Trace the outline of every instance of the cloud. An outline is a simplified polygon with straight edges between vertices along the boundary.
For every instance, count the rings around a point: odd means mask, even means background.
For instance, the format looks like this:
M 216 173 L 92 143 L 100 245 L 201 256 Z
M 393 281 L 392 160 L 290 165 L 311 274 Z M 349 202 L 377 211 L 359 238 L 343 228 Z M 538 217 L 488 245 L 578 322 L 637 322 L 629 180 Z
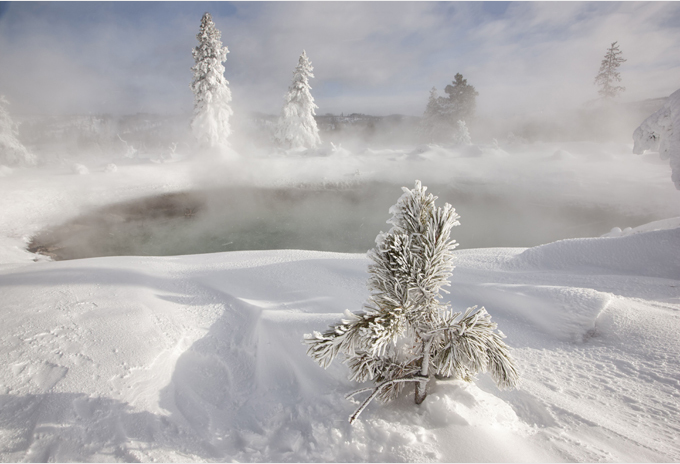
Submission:
M 626 99 L 633 100 L 669 95 L 680 83 L 680 4 L 673 2 L 644 3 L 622 2 L 505 2 L 497 4 L 478 2 L 281 2 L 210 3 L 194 2 L 66 2 L 42 3 L 20 2 L 2 6 L 0 20 L 0 91 L 27 112 L 158 112 L 185 113 L 191 111 L 191 54 L 202 12 L 210 11 L 230 52 L 225 68 L 237 108 L 278 114 L 300 52 L 305 49 L 313 62 L 316 78 L 311 82 L 320 113 L 356 112 L 422 114 L 430 87 L 444 88 L 459 71 L 479 90 L 478 108 L 481 113 L 513 113 L 579 105 L 598 96 L 593 80 L 607 47 L 617 39 L 627 61 L 621 68 Z

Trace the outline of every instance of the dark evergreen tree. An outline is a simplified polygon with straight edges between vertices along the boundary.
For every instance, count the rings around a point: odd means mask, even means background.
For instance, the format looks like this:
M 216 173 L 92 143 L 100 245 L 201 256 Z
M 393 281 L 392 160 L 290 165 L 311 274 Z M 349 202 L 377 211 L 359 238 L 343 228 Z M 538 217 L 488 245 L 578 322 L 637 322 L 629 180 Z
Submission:
M 474 115 L 476 107 L 476 98 L 479 94 L 471 84 L 470 86 L 459 72 L 454 77 L 452 84 L 446 86 L 444 90 L 448 97 L 440 97 L 440 103 L 442 107 L 445 118 L 453 125 L 460 121 L 469 122 Z
M 518 383 L 518 374 L 507 345 L 502 341 L 503 335 L 484 308 L 469 307 L 463 314 L 449 310 L 448 304 L 441 301 L 441 294 L 453 270 L 453 251 L 457 244 L 450 236 L 451 228 L 459 224 L 454 208 L 447 204 L 438 208 L 434 204 L 436 197 L 425 194 L 426 188 L 416 181 L 414 190 L 405 189 L 402 197 L 390 210 L 392 217 L 388 222 L 393 226 L 388 233 L 380 233 L 376 239 L 376 247 L 367 254 L 373 262 L 369 267 L 369 288 L 372 292 L 364 306 L 364 312 L 354 313 L 346 312 L 346 317 L 323 333 L 306 334 L 305 341 L 309 346 L 307 353 L 325 369 L 342 352 L 350 369 L 350 379 L 360 382 L 372 380 L 376 386 L 351 393 L 348 397 L 367 391 L 372 392 L 349 419 L 352 423 L 373 399 L 377 398 L 385 402 L 396 397 L 407 383 L 415 383 L 415 401 L 418 405 L 426 398 L 428 382 L 436 375 L 471 380 L 473 373 L 489 370 L 499 387 L 512 387 Z
M 422 121 L 422 132 L 428 142 L 434 142 L 439 141 L 461 143 L 470 143 L 470 138 L 466 122 L 470 121 L 474 115 L 478 93 L 473 86 L 468 84 L 461 74 L 457 73 L 452 83 L 445 88 L 446 97 L 437 96 L 435 87 L 430 91 L 430 95 Z
M 599 94 L 606 99 L 612 99 L 625 90 L 626 87 L 614 85 L 622 80 L 618 69 L 623 62 L 628 61 L 621 57 L 622 53 L 619 49 L 617 42 L 613 42 L 608 50 L 602 62 L 598 73 L 595 79 L 595 84 L 600 86 Z

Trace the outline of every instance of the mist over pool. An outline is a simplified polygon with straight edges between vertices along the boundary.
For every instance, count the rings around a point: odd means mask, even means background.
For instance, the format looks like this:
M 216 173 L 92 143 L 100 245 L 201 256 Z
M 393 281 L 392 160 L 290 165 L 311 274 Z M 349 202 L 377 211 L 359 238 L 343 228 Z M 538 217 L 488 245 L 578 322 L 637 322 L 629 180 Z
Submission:
M 112 205 L 86 212 L 64 223 L 49 227 L 32 237 L 29 250 L 51 256 L 56 259 L 73 259 L 101 256 L 166 256 L 242 250 L 294 249 L 354 253 L 362 253 L 373 247 L 377 233 L 388 230 L 389 209 L 400 192 L 400 185 L 379 182 L 342 188 L 303 187 L 275 188 L 246 187 L 172 193 Z M 464 191 L 448 185 L 429 185 L 442 202 L 453 204 L 462 218 L 453 232 L 460 249 L 495 247 L 529 247 L 561 239 L 588 236 L 598 236 L 610 231 L 612 224 L 625 224 L 633 227 L 663 218 L 657 213 L 632 213 L 596 205 L 559 203 L 544 199 L 492 194 L 480 186 L 468 186 Z

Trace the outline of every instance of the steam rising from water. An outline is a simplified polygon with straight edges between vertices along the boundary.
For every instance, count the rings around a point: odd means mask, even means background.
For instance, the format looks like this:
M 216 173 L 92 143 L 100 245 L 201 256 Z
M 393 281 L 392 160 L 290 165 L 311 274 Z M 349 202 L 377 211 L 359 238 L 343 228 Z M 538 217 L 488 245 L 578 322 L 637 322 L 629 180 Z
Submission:
M 102 208 L 40 233 L 32 241 L 30 249 L 62 259 L 117 255 L 177 255 L 239 250 L 296 249 L 362 253 L 372 247 L 377 233 L 388 229 L 388 209 L 398 198 L 400 191 L 397 185 L 378 183 L 346 189 L 292 188 L 283 189 L 249 188 L 232 188 L 187 192 L 152 197 Z M 480 187 L 462 190 L 441 185 L 432 185 L 430 190 L 439 196 L 438 203 L 451 202 L 461 216 L 461 225 L 455 229 L 453 235 L 463 248 L 510 246 L 528 247 L 564 238 L 600 235 L 609 231 L 612 223 L 638 225 L 659 218 L 652 215 L 633 215 L 595 206 L 559 205 L 538 199 L 516 198 L 484 192 Z

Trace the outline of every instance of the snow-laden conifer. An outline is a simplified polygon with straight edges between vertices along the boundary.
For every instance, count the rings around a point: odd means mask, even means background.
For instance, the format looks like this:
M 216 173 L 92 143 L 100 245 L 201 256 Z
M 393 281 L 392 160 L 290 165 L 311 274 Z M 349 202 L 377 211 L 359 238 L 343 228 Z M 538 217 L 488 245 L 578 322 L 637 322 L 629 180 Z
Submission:
M 8 109 L 9 103 L 5 97 L 0 94 L 0 164 L 17 165 L 36 165 L 36 157 L 26 149 L 26 147 L 19 141 L 17 124 L 12 120 Z
M 312 64 L 303 49 L 297 66 L 293 72 L 294 76 L 287 93 L 284 97 L 285 102 L 277 126 L 275 135 L 278 142 L 285 148 L 313 148 L 320 145 L 319 130 L 314 115 L 318 107 L 315 103 L 310 91 L 309 79 L 314 77 Z
M 613 42 L 602 60 L 600 69 L 595 79 L 595 84 L 600 86 L 599 94 L 606 99 L 612 99 L 625 90 L 625 87 L 615 85 L 616 82 L 621 82 L 621 77 L 618 69 L 623 62 L 628 61 L 621 57 L 622 53 L 619 49 L 617 42 Z
M 193 80 L 191 86 L 194 96 L 194 111 L 191 125 L 192 133 L 203 147 L 227 146 L 231 130 L 229 119 L 233 112 L 230 106 L 232 98 L 228 82 L 224 77 L 225 68 L 222 64 L 227 58 L 228 48 L 221 43 L 221 32 L 216 28 L 210 13 L 205 13 L 201 21 L 200 31 L 196 36 L 200 44 L 192 52 L 196 64 L 191 68 L 193 72 Z
M 514 387 L 518 381 L 518 373 L 503 336 L 484 308 L 470 307 L 464 313 L 454 312 L 442 300 L 441 293 L 448 284 L 453 267 L 453 251 L 458 243 L 449 237 L 453 227 L 459 225 L 458 216 L 452 206 L 435 207 L 436 196 L 426 193 L 426 188 L 417 180 L 414 189 L 403 188 L 404 194 L 390 210 L 392 227 L 389 232 L 377 235 L 375 248 L 367 253 L 370 259 L 368 288 L 371 292 L 362 312 L 354 313 L 346 311 L 345 318 L 322 333 L 306 334 L 307 354 L 325 368 L 341 353 L 350 369 L 350 379 L 358 382 L 373 381 L 374 387 L 359 390 L 347 396 L 369 391 L 369 395 L 350 418 L 352 423 L 373 399 L 378 398 L 384 402 L 396 397 L 407 383 L 415 383 L 415 403 L 420 404 L 427 395 L 427 384 L 434 375 L 470 379 L 475 373 L 488 371 L 500 387 Z
M 447 139 L 451 128 L 443 116 L 442 108 L 436 87 L 432 87 L 426 107 L 423 116 L 421 124 L 421 131 L 427 142 L 435 142 Z
M 470 135 L 466 125 L 474 115 L 478 93 L 472 85 L 468 84 L 461 74 L 457 73 L 452 84 L 445 86 L 446 97 L 437 96 L 436 88 L 432 88 L 422 121 L 422 131 L 428 141 L 433 142 L 439 141 L 470 144 Z

